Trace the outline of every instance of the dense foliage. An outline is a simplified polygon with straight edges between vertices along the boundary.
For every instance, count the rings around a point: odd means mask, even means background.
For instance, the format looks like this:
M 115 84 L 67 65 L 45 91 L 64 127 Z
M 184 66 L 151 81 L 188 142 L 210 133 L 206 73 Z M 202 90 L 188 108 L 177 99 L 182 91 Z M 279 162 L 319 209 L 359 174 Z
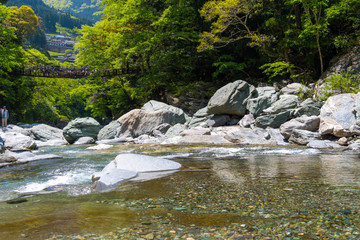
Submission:
M 62 118 L 71 118 L 91 113 L 94 117 L 105 118 L 116 118 L 130 109 L 140 106 L 150 99 L 166 101 L 166 96 L 187 92 L 199 81 L 208 88 L 200 90 L 211 93 L 216 88 L 236 79 L 243 79 L 255 84 L 262 82 L 268 82 L 284 80 L 306 83 L 316 81 L 327 67 L 332 57 L 359 44 L 360 28 L 360 1 L 354 0 L 195 0 L 102 0 L 99 6 L 103 7 L 101 20 L 93 26 L 83 25 L 80 31 L 77 65 L 94 69 L 122 69 L 126 74 L 114 77 L 105 77 L 95 74 L 83 80 L 53 80 L 22 78 L 17 78 L 11 75 L 11 70 L 35 58 L 35 63 L 51 61 L 38 52 L 23 49 L 32 45 L 24 40 L 35 36 L 42 29 L 32 24 L 35 29 L 26 26 L 16 26 L 16 21 L 11 23 L 9 11 L 18 12 L 20 8 L 10 10 L 2 5 L 1 22 L 0 26 L 6 36 L 1 36 L 0 58 L 9 59 L 0 63 L 1 84 L 0 101 L 9 104 L 19 104 L 19 119 L 42 120 L 47 119 L 55 122 Z M 40 0 L 33 0 L 34 11 L 41 16 L 43 22 L 50 21 L 60 22 L 58 17 L 45 17 L 55 9 L 41 13 L 40 8 L 43 4 Z M 71 0 L 56 1 L 47 0 L 48 4 L 66 9 L 70 6 L 79 6 L 79 1 Z M 60 23 L 64 26 L 71 28 L 80 25 Z M 63 14 L 64 18 L 74 19 L 69 15 Z M 341 76 L 332 82 L 341 82 Z M 48 27 L 46 31 L 54 31 Z M 28 31 L 19 30 L 23 27 Z

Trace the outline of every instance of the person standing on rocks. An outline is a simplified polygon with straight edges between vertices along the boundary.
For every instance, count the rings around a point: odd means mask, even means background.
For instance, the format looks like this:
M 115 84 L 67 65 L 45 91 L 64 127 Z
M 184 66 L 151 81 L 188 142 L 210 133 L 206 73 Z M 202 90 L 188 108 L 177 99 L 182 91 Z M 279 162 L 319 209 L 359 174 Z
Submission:
M 7 127 L 7 120 L 9 117 L 9 112 L 6 108 L 6 106 L 4 106 L 1 111 L 2 121 L 2 127 L 5 128 Z

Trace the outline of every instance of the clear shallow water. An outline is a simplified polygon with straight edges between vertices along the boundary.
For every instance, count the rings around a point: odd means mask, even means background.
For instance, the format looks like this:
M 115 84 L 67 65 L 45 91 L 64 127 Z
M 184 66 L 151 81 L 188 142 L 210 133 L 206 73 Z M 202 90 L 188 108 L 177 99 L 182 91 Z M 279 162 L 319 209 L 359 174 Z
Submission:
M 188 146 L 177 146 L 173 147 L 161 146 L 119 145 L 109 149 L 100 151 L 86 150 L 84 146 L 70 146 L 40 149 L 38 154 L 49 153 L 60 155 L 63 159 L 40 161 L 12 167 L 0 169 L 0 235 L 11 237 L 6 239 L 22 239 L 25 233 L 28 239 L 44 239 L 56 234 L 104 233 L 112 231 L 117 227 L 128 227 L 143 221 L 154 214 L 168 216 L 169 206 L 154 213 L 136 205 L 141 201 L 149 205 L 159 204 L 156 199 L 172 199 L 176 196 L 181 196 L 181 202 L 187 202 L 188 206 L 172 204 L 179 209 L 183 209 L 185 215 L 177 215 L 177 220 L 167 219 L 180 225 L 229 225 L 229 218 L 236 222 L 245 222 L 249 225 L 252 221 L 244 219 L 264 217 L 259 212 L 266 211 L 267 216 L 282 216 L 284 210 L 280 207 L 286 204 L 303 206 L 313 209 L 313 205 L 305 205 L 313 200 L 317 204 L 327 204 L 340 212 L 346 210 L 346 204 L 352 208 L 351 213 L 357 215 L 360 183 L 360 159 L 357 153 L 329 152 L 322 152 L 318 150 L 301 148 L 220 147 Z M 91 173 L 99 171 L 120 153 L 138 153 L 163 157 L 180 163 L 184 166 L 175 173 L 153 180 L 136 182 L 130 181 L 123 184 L 113 191 L 106 193 L 93 192 L 91 182 Z M 204 198 L 197 199 L 196 205 L 192 206 L 193 198 L 189 199 L 188 194 L 205 189 L 209 189 Z M 202 205 L 215 210 L 199 214 L 195 211 L 197 205 Z M 9 204 L 5 201 L 19 197 L 26 199 L 25 203 Z M 230 192 L 238 201 L 232 202 L 234 206 L 243 206 L 239 209 L 225 204 L 234 201 L 228 198 Z M 295 207 L 290 207 L 285 209 L 291 215 L 300 210 Z M 257 215 L 247 209 L 253 209 Z M 209 220 L 204 219 L 204 213 Z

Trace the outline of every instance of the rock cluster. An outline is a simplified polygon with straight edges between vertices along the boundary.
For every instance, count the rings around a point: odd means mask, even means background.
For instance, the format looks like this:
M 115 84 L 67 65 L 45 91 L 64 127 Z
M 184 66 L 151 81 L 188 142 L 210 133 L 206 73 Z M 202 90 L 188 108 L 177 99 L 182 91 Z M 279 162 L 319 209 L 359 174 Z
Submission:
M 339 94 L 328 98 L 326 102 L 318 102 L 308 99 L 301 101 L 300 95 L 306 91 L 306 87 L 296 83 L 290 84 L 277 91 L 274 87 L 256 87 L 242 80 L 238 80 L 222 87 L 211 97 L 206 107 L 200 109 L 190 117 L 182 109 L 154 100 L 149 101 L 140 109 L 134 109 L 107 125 L 102 127 L 94 118 L 78 118 L 72 121 L 62 130 L 43 124 L 28 124 L 10 125 L 7 129 L 0 131 L 0 150 L 27 151 L 35 149 L 40 146 L 51 146 L 67 144 L 102 144 L 102 147 L 93 147 L 88 149 L 103 149 L 112 143 L 169 144 L 228 144 L 281 145 L 294 144 L 305 145 L 312 148 L 338 148 L 346 146 L 350 149 L 360 149 L 360 143 L 358 137 L 360 133 L 360 94 Z M 4 160 L 0 160 L 3 165 L 17 163 L 13 159 L 2 156 Z
M 152 100 L 147 103 L 140 109 L 133 110 L 119 118 L 116 132 L 110 132 L 109 136 L 123 137 L 129 142 L 148 144 L 152 143 L 163 144 L 237 144 L 277 145 L 296 144 L 317 148 L 333 148 L 350 145 L 350 149 L 357 149 L 360 144 L 356 142 L 360 131 L 360 95 L 350 94 L 341 94 L 330 97 L 326 102 L 316 102 L 309 98 L 303 101 L 299 100 L 301 96 L 308 88 L 298 83 L 289 84 L 278 91 L 273 87 L 256 87 L 242 80 L 238 80 L 221 87 L 210 99 L 207 106 L 194 113 L 192 117 L 187 116 L 181 109 Z M 103 127 L 110 130 L 110 125 Z

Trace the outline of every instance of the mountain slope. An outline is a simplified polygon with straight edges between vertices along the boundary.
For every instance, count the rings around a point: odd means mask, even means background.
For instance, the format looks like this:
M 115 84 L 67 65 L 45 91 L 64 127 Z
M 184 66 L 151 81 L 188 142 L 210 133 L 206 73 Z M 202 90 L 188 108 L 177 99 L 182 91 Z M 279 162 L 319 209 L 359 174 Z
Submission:
M 67 12 L 69 12 L 74 15 L 82 18 L 90 20 L 93 22 L 99 21 L 101 17 L 100 15 L 95 15 L 93 14 L 100 11 L 98 4 L 101 0 L 43 0 L 45 4 L 46 4 L 57 9 Z
M 64 27 L 72 29 L 76 27 L 77 28 L 81 28 L 82 25 L 92 25 L 91 21 L 79 18 L 76 18 L 67 13 L 60 11 L 48 6 L 41 0 L 9 0 L 6 5 L 9 6 L 15 6 L 19 7 L 23 5 L 29 6 L 34 10 L 35 14 L 41 18 L 41 24 L 43 29 L 48 33 L 56 33 L 56 23 Z

